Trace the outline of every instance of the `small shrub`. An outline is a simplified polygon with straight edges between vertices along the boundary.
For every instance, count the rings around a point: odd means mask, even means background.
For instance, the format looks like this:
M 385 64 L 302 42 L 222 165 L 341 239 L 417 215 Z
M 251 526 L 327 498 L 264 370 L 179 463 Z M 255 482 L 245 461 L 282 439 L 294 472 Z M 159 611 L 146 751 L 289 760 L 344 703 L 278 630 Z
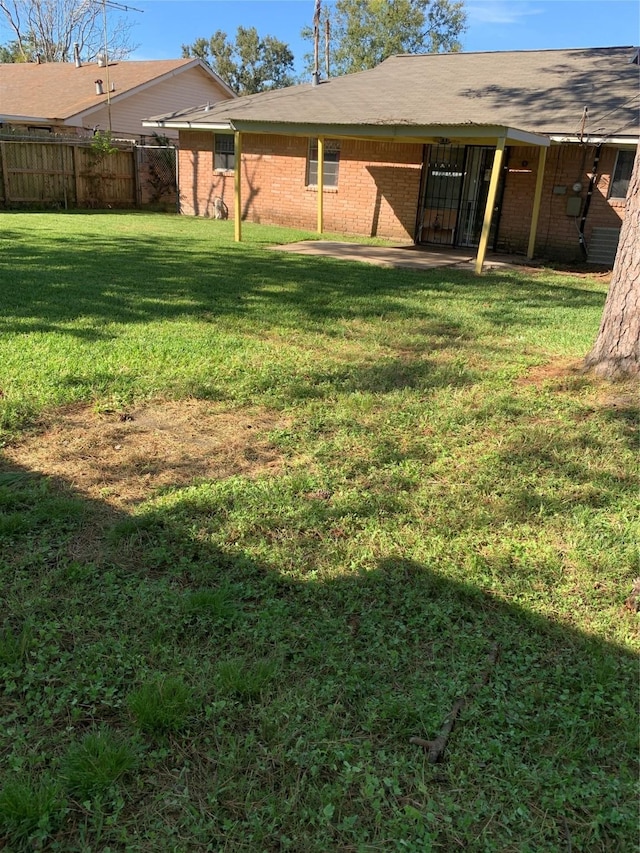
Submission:
M 218 669 L 218 678 L 221 689 L 225 692 L 246 699 L 258 698 L 263 691 L 274 678 L 277 671 L 277 663 L 271 659 L 260 659 L 249 664 L 242 660 L 233 659 L 221 663 Z
M 53 781 L 46 779 L 34 780 L 23 778 L 7 783 L 0 791 L 0 834 L 6 837 L 10 849 L 15 851 L 40 849 L 43 843 L 59 825 L 64 814 L 65 804 L 59 788 Z
M 71 746 L 68 751 L 62 767 L 62 776 L 69 791 L 82 800 L 104 793 L 136 764 L 136 756 L 132 745 L 120 739 L 106 727 L 101 728 L 86 735 L 82 741 Z
M 192 691 L 183 681 L 174 677 L 167 677 L 154 680 L 143 685 L 128 697 L 128 706 L 138 725 L 143 731 L 158 733 L 176 731 L 183 727 L 194 705 Z

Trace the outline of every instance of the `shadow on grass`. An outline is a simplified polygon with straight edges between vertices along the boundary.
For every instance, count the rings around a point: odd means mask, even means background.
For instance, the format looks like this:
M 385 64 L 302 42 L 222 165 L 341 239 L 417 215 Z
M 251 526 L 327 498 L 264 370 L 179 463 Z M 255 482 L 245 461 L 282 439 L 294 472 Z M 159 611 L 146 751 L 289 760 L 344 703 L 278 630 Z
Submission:
M 106 236 L 99 230 L 100 218 L 96 217 L 96 233 L 50 236 L 40 231 L 35 239 L 27 232 L 5 229 L 0 286 L 4 312 L 0 327 L 5 332 L 57 331 L 95 341 L 112 333 L 99 326 L 123 323 L 144 323 L 154 320 L 193 317 L 214 322 L 221 317 L 255 318 L 266 324 L 273 318 L 286 325 L 285 311 L 290 310 L 292 326 L 312 327 L 327 322 L 374 317 L 411 317 L 418 323 L 434 319 L 430 310 L 413 302 L 410 295 L 428 292 L 441 299 L 454 289 L 459 296 L 461 284 L 478 316 L 500 328 L 521 321 L 521 309 L 549 308 L 549 300 L 555 300 L 565 308 L 601 305 L 602 295 L 580 286 L 579 282 L 551 287 L 533 277 L 489 274 L 481 278 L 460 270 L 434 270 L 426 272 L 387 269 L 329 259 L 268 253 L 251 245 L 207 245 L 201 235 L 184 245 L 158 236 L 146 236 L 142 230 L 119 236 Z M 492 303 L 507 296 L 510 308 L 492 308 Z M 441 335 L 448 338 L 457 331 L 442 326 Z M 536 324 L 535 314 L 526 321 Z
M 485 591 L 472 573 L 465 583 L 447 576 L 435 562 L 418 561 L 390 546 L 367 558 L 367 569 L 341 565 L 342 520 L 372 515 L 368 495 L 355 496 L 341 518 L 325 498 L 309 495 L 307 481 L 292 486 L 278 510 L 267 484 L 213 483 L 211 494 L 188 490 L 132 516 L 83 497 L 67 485 L 3 463 L 0 469 L 0 549 L 5 627 L 17 632 L 28 622 L 33 638 L 22 660 L 5 662 L 4 736 L 5 780 L 13 767 L 56 774 L 61 754 L 83 729 L 101 721 L 123 731 L 133 727 L 124 701 L 130 691 L 156 674 L 180 676 L 191 688 L 197 708 L 184 731 L 161 743 L 147 738 L 142 762 L 111 825 L 92 821 L 92 808 L 72 803 L 56 842 L 77 851 L 80 825 L 88 844 L 134 843 L 139 850 L 169 849 L 179 825 L 182 848 L 198 850 L 206 843 L 230 849 L 374 849 L 402 843 L 410 849 L 531 850 L 629 850 L 637 812 L 634 795 L 636 661 L 630 653 L 599 638 L 546 619 Z M 500 643 L 501 657 L 450 737 L 444 765 L 433 769 L 409 737 L 434 737 L 455 700 L 476 681 L 491 643 Z M 229 545 L 229 528 L 242 526 L 254 528 L 254 538 L 280 544 L 267 558 L 259 560 L 244 546 Z M 224 617 L 184 606 L 192 592 L 224 589 L 229 606 Z M 242 691 L 256 661 L 267 662 L 270 678 L 255 695 Z M 313 549 L 334 554 L 334 573 L 320 570 Z M 286 556 L 301 550 L 309 556 L 306 570 Z M 241 671 L 235 688 L 229 688 L 228 668 Z

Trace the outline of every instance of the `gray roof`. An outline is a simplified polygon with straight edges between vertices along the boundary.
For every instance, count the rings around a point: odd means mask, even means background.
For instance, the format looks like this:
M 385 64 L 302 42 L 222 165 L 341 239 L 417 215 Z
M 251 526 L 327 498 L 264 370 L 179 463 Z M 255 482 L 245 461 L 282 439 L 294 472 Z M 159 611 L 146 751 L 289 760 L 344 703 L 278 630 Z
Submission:
M 374 69 L 324 81 L 317 85 L 305 84 L 227 101 L 211 108 L 201 107 L 150 119 L 161 125 L 210 129 L 227 125 L 242 130 L 302 131 L 305 126 L 324 127 L 323 132 L 339 135 L 357 127 L 385 136 L 384 129 L 396 128 L 395 136 L 411 136 L 411 128 L 491 125 L 517 128 L 531 133 L 572 135 L 580 133 L 584 106 L 589 109 L 584 131 L 591 136 L 639 135 L 640 67 L 632 62 L 635 47 L 612 47 L 606 48 L 413 55 L 393 55 Z

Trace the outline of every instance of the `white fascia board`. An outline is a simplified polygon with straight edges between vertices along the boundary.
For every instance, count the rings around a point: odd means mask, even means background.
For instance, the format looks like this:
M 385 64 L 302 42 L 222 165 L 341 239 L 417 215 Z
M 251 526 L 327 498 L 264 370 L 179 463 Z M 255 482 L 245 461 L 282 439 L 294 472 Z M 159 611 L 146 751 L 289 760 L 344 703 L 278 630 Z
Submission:
M 515 142 L 524 145 L 528 145 L 546 148 L 550 146 L 550 137 L 540 134 L 509 127 L 506 133 L 507 144 Z
M 143 120 L 141 126 L 146 127 L 166 128 L 182 130 L 224 131 L 229 132 L 234 132 L 234 127 L 230 122 L 222 123 L 210 123 L 204 124 L 200 122 L 193 123 L 181 121 Z
M 558 144 L 566 143 L 579 144 L 612 144 L 621 147 L 636 147 L 640 142 L 640 137 L 622 136 L 591 136 L 587 134 L 583 137 L 573 136 L 551 135 L 550 138 L 553 143 Z

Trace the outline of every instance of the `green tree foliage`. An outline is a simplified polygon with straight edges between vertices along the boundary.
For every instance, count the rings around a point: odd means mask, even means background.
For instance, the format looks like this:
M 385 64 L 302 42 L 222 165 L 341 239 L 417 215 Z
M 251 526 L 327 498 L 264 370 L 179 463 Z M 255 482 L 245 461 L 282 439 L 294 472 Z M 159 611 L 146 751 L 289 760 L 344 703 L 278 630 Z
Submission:
M 293 83 L 292 73 L 294 57 L 288 45 L 272 36 L 260 37 L 255 27 L 246 27 L 238 26 L 235 41 L 229 40 L 225 32 L 218 30 L 208 39 L 198 38 L 192 45 L 182 45 L 182 56 L 199 58 L 206 62 L 237 94 L 246 95 L 287 86 Z
M 35 56 L 31 48 L 26 44 L 21 48 L 17 41 L 12 41 L 0 46 L 0 63 L 14 63 L 35 61 Z
M 328 16 L 330 24 L 330 65 L 332 74 L 338 75 L 370 69 L 392 55 L 399 53 L 452 52 L 461 50 L 459 38 L 466 28 L 466 13 L 463 0 L 338 0 L 335 4 L 325 6 L 324 16 Z M 313 39 L 313 28 L 307 26 L 301 34 L 306 39 Z M 308 53 L 305 58 L 310 68 L 312 56 Z

